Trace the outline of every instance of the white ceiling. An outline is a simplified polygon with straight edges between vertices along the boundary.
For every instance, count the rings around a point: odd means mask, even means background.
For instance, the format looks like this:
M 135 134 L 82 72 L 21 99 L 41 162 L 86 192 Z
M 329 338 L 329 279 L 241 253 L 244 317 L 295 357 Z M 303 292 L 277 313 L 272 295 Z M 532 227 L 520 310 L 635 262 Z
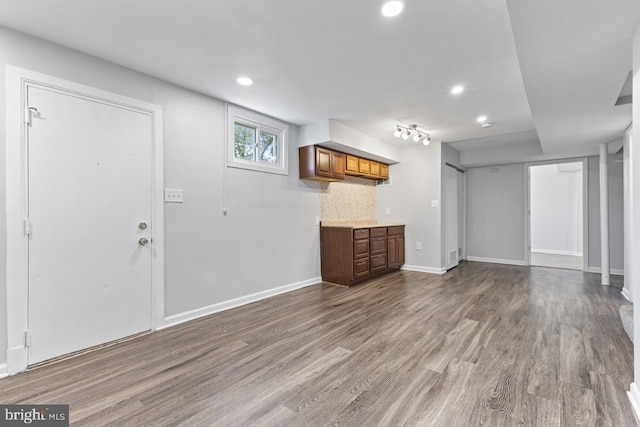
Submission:
M 631 104 L 614 106 L 628 75 L 632 68 L 632 37 L 640 19 L 640 2 L 636 0 L 575 0 L 569 1 L 547 0 L 526 1 L 520 0 L 507 0 L 519 59 L 531 109 L 544 154 L 569 151 L 580 146 L 610 142 L 621 138 L 625 129 L 631 122 Z
M 614 104 L 630 67 L 629 23 L 637 21 L 638 0 L 569 0 L 559 3 L 551 0 L 509 1 L 519 50 L 517 54 L 506 0 L 405 0 L 405 12 L 396 18 L 385 18 L 379 13 L 383 1 L 357 0 L 280 0 L 271 2 L 251 0 L 94 0 L 0 0 L 0 24 L 70 47 L 210 95 L 301 125 L 330 117 L 392 144 L 416 144 L 391 136 L 395 123 L 414 124 L 432 131 L 432 139 L 448 142 L 467 141 L 456 145 L 463 150 L 478 149 L 473 141 L 530 142 L 536 126 L 544 147 L 566 140 L 567 126 L 575 130 L 574 116 L 582 118 L 584 113 L 601 114 L 604 95 L 616 81 Z M 590 79 L 595 72 L 581 73 L 572 64 L 582 64 L 593 55 L 605 52 L 608 66 L 596 70 L 608 74 L 595 85 Z M 623 116 L 630 118 L 630 106 L 627 112 L 606 114 L 606 131 L 601 131 L 607 138 L 622 131 Z M 554 37 L 566 35 L 560 31 L 553 32 L 563 20 L 576 21 L 566 42 L 553 47 L 553 37 L 541 37 L 551 30 Z M 574 102 L 561 102 L 579 86 L 598 93 Z M 257 83 L 251 87 L 239 87 L 234 81 L 238 75 L 250 75 Z M 578 73 L 580 81 L 563 93 L 559 83 Z M 483 130 L 474 120 L 482 113 L 495 125 Z M 466 92 L 456 97 L 448 93 L 453 84 L 465 84 Z M 614 30 L 621 19 L 623 30 L 613 32 L 617 37 L 601 34 L 601 29 Z M 550 11 L 552 6 L 565 14 L 556 20 Z M 607 23 L 591 27 L 596 16 Z M 589 9 L 588 13 L 571 14 L 575 10 Z M 621 9 L 632 6 L 632 10 L 622 15 Z M 614 46 L 600 41 L 619 40 Z M 525 69 L 521 75 L 518 56 Z M 549 65 L 542 74 L 540 64 Z M 529 91 L 529 103 L 522 76 Z M 530 101 L 535 113 L 532 119 Z

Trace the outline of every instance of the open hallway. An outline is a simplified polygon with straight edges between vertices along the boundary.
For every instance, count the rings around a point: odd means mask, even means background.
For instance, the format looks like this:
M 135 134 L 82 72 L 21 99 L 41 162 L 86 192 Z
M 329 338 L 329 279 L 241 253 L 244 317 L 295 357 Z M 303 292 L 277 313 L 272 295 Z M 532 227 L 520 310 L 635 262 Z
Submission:
M 364 425 L 503 426 L 631 426 L 636 423 L 625 390 L 633 380 L 633 346 L 623 330 L 617 310 L 624 302 L 618 286 L 602 287 L 598 275 L 575 271 L 466 262 L 444 276 L 401 271 L 353 288 L 316 285 L 240 307 L 1 380 L 0 399 L 3 403 L 46 402 L 70 404 L 72 425 L 138 426 L 209 425 L 232 426 L 261 425 L 285 426 Z

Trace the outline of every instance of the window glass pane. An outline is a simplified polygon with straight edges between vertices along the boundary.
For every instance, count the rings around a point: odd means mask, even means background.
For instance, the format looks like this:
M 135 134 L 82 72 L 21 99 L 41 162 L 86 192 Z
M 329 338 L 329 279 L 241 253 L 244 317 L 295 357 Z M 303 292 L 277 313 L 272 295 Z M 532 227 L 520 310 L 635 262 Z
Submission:
M 274 163 L 278 163 L 278 139 L 277 135 L 276 135 L 261 131 L 260 134 L 258 149 L 258 156 L 259 160 Z
M 236 123 L 235 122 L 234 133 L 234 154 L 235 158 L 247 160 L 255 160 L 255 151 L 256 129 Z

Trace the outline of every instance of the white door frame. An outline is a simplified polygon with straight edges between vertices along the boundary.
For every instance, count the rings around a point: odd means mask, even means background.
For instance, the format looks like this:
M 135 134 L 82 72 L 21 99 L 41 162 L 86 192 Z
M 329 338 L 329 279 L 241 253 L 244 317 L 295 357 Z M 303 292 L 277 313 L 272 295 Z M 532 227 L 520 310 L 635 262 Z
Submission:
M 588 271 L 589 253 L 588 254 L 589 244 L 589 217 L 588 212 L 589 208 L 588 185 L 588 157 L 575 158 L 562 159 L 534 162 L 529 162 L 524 164 L 525 170 L 525 200 L 526 204 L 525 215 L 525 222 L 526 226 L 525 235 L 525 259 L 526 265 L 531 265 L 531 221 L 530 212 L 531 208 L 530 203 L 530 167 L 543 165 L 569 163 L 576 163 L 581 162 L 583 170 L 583 196 L 582 200 L 583 218 L 583 271 Z
M 162 107 L 131 98 L 9 65 L 6 70 L 7 107 L 6 124 L 6 209 L 7 255 L 6 262 L 7 322 L 7 365 L 9 374 L 15 374 L 27 368 L 26 332 L 28 325 L 28 238 L 25 234 L 25 226 L 27 199 L 27 168 L 26 123 L 28 116 L 26 101 L 27 87 L 34 86 L 63 93 L 77 97 L 139 112 L 150 116 L 152 120 L 152 197 L 152 314 L 151 325 L 153 330 L 158 329 L 164 321 L 164 228 L 163 181 Z

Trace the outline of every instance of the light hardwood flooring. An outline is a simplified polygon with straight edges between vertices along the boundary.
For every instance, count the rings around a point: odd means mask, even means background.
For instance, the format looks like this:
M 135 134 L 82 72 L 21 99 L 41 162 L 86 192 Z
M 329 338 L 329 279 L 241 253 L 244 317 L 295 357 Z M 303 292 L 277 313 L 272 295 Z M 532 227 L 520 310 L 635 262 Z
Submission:
M 157 426 L 377 426 L 423 425 L 428 426 L 635 426 L 634 416 L 625 392 L 632 380 L 632 345 L 622 328 L 617 309 L 624 301 L 617 288 L 599 286 L 599 276 L 575 271 L 466 262 L 442 276 L 412 272 L 398 272 L 352 288 L 317 285 L 221 313 L 0 380 L 0 403 L 69 403 L 72 425 Z

